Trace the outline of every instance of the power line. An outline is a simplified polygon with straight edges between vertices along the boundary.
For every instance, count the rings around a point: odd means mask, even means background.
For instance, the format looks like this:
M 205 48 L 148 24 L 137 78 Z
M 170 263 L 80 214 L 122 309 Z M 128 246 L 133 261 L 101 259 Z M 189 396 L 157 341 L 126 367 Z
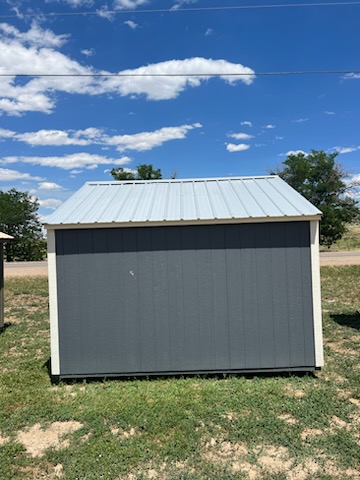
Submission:
M 353 70 L 319 70 L 297 71 L 269 71 L 245 73 L 236 73 L 232 72 L 224 73 L 156 73 L 152 74 L 148 73 L 98 73 L 76 74 L 66 74 L 58 73 L 51 74 L 11 73 L 0 73 L 0 77 L 30 77 L 34 78 L 43 77 L 90 77 L 94 78 L 109 77 L 230 77 L 253 76 L 284 76 L 307 75 L 333 75 L 360 74 L 360 69 L 355 69 Z
M 251 9 L 267 9 L 288 8 L 337 6 L 345 6 L 360 5 L 360 1 L 347 1 L 345 2 L 330 2 L 308 3 L 284 4 L 273 4 L 267 5 L 263 4 L 251 5 L 225 6 L 180 8 L 164 9 L 142 9 L 132 10 L 128 9 L 118 10 L 100 10 L 81 12 L 60 12 L 38 13 L 30 13 L 6 15 L 0 15 L 0 19 L 6 19 L 24 17 L 28 18 L 35 17 L 80 16 L 95 16 L 134 14 L 163 13 L 197 12 L 216 11 L 246 10 Z

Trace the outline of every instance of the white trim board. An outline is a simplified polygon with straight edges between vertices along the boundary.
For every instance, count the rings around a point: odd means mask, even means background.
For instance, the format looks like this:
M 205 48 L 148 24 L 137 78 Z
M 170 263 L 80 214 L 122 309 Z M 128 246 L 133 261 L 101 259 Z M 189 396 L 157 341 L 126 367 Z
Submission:
M 203 225 L 207 225 L 255 223 L 280 222 L 301 221 L 319 221 L 321 217 L 319 214 L 314 216 L 292 216 L 270 217 L 233 218 L 225 219 L 195 220 L 160 221 L 134 222 L 126 222 L 122 223 L 118 222 L 104 223 L 98 223 L 54 224 L 44 224 L 44 226 L 48 231 L 52 230 L 69 229 L 87 229 L 110 228 L 120 228 L 143 227 L 172 226 Z
M 56 249 L 55 230 L 49 230 L 47 235 L 48 249 L 48 271 L 49 293 L 49 302 L 50 324 L 50 336 L 51 358 L 51 375 L 59 375 L 60 373 L 59 339 L 58 316 L 57 280 L 56 263 Z
M 314 333 L 315 355 L 315 367 L 322 367 L 324 364 L 323 343 L 322 324 L 321 297 L 320 266 L 319 239 L 319 221 L 311 221 L 310 224 L 311 252 L 311 263 L 312 281 L 313 311 Z

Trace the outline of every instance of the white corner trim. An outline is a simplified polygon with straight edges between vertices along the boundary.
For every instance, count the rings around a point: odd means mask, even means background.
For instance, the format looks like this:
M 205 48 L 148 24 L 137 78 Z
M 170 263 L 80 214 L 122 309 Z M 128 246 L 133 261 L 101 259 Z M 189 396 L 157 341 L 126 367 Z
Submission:
M 312 282 L 313 304 L 314 337 L 315 349 L 315 367 L 322 367 L 324 364 L 323 343 L 322 322 L 321 299 L 320 266 L 319 239 L 319 221 L 311 221 L 310 224 L 311 250 L 311 260 Z
M 50 335 L 51 357 L 51 371 L 52 375 L 60 375 L 59 342 L 58 317 L 57 281 L 56 264 L 55 234 L 55 230 L 48 230 L 47 234 L 48 252 L 48 271 L 49 293 L 49 302 L 50 324 Z

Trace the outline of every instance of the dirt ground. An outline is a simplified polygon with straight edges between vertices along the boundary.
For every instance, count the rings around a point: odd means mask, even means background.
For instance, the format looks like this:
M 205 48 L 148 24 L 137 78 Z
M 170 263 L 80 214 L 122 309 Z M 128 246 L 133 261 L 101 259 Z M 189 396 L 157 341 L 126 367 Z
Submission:
M 5 270 L 5 278 L 13 277 L 40 276 L 47 276 L 48 272 L 46 267 L 38 268 L 34 267 L 32 268 L 25 268 L 21 269 L 19 268 L 15 270 Z
M 37 276 L 47 276 L 48 272 L 47 263 L 46 261 L 42 262 L 24 262 L 4 263 L 4 278 L 14 277 Z
M 360 265 L 360 252 L 358 251 L 348 252 L 344 251 L 342 252 L 324 252 L 320 253 L 320 262 L 321 266 L 329 266 L 350 265 Z

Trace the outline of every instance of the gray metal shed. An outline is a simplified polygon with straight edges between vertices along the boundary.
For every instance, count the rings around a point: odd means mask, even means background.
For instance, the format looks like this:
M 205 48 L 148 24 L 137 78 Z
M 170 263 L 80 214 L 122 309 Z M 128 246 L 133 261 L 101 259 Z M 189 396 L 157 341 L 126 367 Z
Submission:
M 221 372 L 310 371 L 323 366 L 319 262 L 319 221 L 322 213 L 277 176 L 151 181 L 88 182 L 47 219 L 50 305 L 52 374 L 61 378 L 104 376 Z

